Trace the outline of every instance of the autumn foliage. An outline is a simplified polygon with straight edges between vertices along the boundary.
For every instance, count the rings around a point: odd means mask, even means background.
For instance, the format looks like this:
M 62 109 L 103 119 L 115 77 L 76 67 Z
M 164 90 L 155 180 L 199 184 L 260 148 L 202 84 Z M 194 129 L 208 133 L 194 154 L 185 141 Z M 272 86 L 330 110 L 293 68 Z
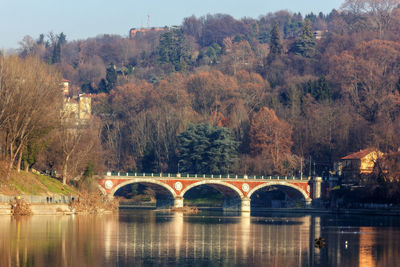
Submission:
M 271 164 L 267 164 L 273 168 L 269 171 L 276 173 L 283 173 L 284 169 L 283 165 L 290 158 L 291 152 L 291 148 L 293 144 L 292 139 L 292 128 L 287 122 L 278 119 L 274 111 L 266 107 L 265 107 L 253 115 L 250 130 L 250 145 L 251 151 L 254 156 L 260 156 Z
M 305 173 L 328 174 L 333 168 L 334 163 L 347 154 L 368 147 L 376 147 L 385 152 L 397 151 L 400 146 L 400 72 L 400 11 L 398 0 L 346 0 L 340 10 L 333 10 L 328 14 L 303 14 L 280 11 L 263 15 L 256 19 L 248 18 L 237 20 L 230 15 L 220 14 L 185 18 L 181 26 L 136 35 L 130 39 L 115 35 L 107 35 L 76 41 L 65 41 L 65 34 L 42 36 L 37 39 L 25 37 L 18 52 L 23 59 L 35 54 L 44 61 L 49 62 L 71 82 L 73 93 L 92 92 L 93 112 L 99 119 L 98 125 L 85 139 L 94 140 L 96 135 L 107 157 L 86 157 L 85 162 L 95 161 L 111 170 L 154 172 L 178 172 L 178 161 L 186 162 L 179 156 L 179 135 L 188 130 L 189 125 L 207 125 L 227 128 L 238 147 L 238 158 L 231 167 L 216 171 L 265 175 L 274 174 L 287 175 Z M 74 158 L 71 162 L 74 175 L 83 171 Z M 47 160 L 46 168 L 60 169 L 60 165 Z M 0 136 L 4 137 L 8 132 L 1 130 Z M 6 147 L 5 137 L 1 146 Z

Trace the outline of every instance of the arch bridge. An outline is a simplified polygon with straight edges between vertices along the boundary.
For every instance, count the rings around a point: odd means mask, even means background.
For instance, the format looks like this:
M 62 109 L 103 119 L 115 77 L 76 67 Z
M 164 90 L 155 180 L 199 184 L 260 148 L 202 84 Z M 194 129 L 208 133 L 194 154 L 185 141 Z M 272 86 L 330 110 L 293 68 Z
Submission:
M 251 196 L 259 190 L 268 187 L 274 187 L 290 189 L 299 192 L 307 206 L 314 200 L 320 198 L 321 194 L 321 185 L 322 179 L 319 177 L 281 177 L 277 176 L 219 175 L 175 174 L 133 173 L 120 172 L 114 173 L 108 172 L 103 178 L 98 180 L 99 187 L 103 194 L 113 197 L 116 192 L 121 188 L 130 184 L 139 183 L 151 186 L 156 193 L 157 203 L 157 207 L 172 207 L 179 208 L 183 207 L 185 193 L 191 189 L 203 185 L 211 186 L 221 192 L 225 196 L 223 206 L 224 210 L 250 212 L 251 207 L 250 204 Z

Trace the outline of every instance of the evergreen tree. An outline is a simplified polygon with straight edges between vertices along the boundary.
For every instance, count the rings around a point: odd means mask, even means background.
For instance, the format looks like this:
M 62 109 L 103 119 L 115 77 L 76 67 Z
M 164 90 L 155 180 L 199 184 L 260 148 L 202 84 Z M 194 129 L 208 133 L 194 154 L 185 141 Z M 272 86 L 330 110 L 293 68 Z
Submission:
M 275 20 L 274 25 L 271 31 L 270 46 L 270 52 L 268 56 L 268 57 L 270 61 L 274 59 L 282 54 L 283 47 L 280 35 L 278 22 L 276 21 Z
M 324 75 L 322 75 L 319 79 L 315 81 L 309 80 L 308 82 L 304 84 L 303 88 L 304 94 L 310 94 L 314 99 L 318 101 L 322 101 L 327 99 L 331 99 L 332 97 L 331 88 L 330 90 L 329 84 Z
M 160 37 L 160 43 L 158 49 L 158 59 L 159 63 L 164 64 L 168 64 L 172 66 L 173 71 L 181 71 L 186 69 L 188 65 L 192 64 L 191 54 L 190 56 L 189 50 L 187 46 L 186 41 L 182 32 L 180 29 L 174 29 L 162 34 Z
M 115 87 L 117 80 L 117 74 L 116 67 L 112 62 L 107 69 L 106 72 L 107 90 L 107 92 L 110 92 Z
M 81 85 L 81 91 L 84 93 L 89 93 L 87 94 L 95 93 L 95 91 L 93 87 L 92 88 L 92 83 L 90 82 L 88 82 Z M 100 89 L 100 85 L 99 83 L 99 87 Z
M 103 93 L 108 93 L 107 83 L 105 79 L 101 79 L 98 86 L 98 92 L 100 93 L 105 92 Z M 91 86 L 90 87 L 86 87 L 90 90 Z
M 142 160 L 142 171 L 145 172 L 156 172 L 158 168 L 158 162 L 155 150 L 153 146 L 149 143 L 147 143 Z
M 89 162 L 81 178 L 78 183 L 79 188 L 84 189 L 90 191 L 94 189 L 95 188 L 94 184 L 95 180 L 94 176 L 95 174 L 94 169 L 94 165 L 93 163 Z
M 66 36 L 62 31 L 58 36 L 58 42 L 60 45 L 64 45 L 66 42 Z
M 234 140 L 233 135 L 229 129 L 221 127 L 213 127 L 208 124 L 201 124 L 195 125 L 191 124 L 186 131 L 178 135 L 178 154 L 180 170 L 184 172 L 211 174 L 221 174 L 228 173 L 232 168 L 237 159 L 238 142 Z
M 53 51 L 51 61 L 52 64 L 56 63 L 60 63 L 61 61 L 61 46 L 59 42 L 56 42 L 53 47 Z
M 66 36 L 62 31 L 56 38 L 56 40 L 53 45 L 53 51 L 51 61 L 52 64 L 61 62 L 61 51 L 62 45 L 66 43 Z M 40 39 L 43 38 L 41 34 Z M 42 42 L 44 40 L 38 40 Z
M 312 29 L 311 27 L 311 23 L 309 19 L 306 19 L 303 25 L 302 33 L 301 34 L 298 38 L 293 44 L 291 51 L 292 52 L 298 55 L 308 58 L 310 58 L 314 56 L 316 52 L 315 49 L 315 42 Z
M 326 99 L 330 99 L 332 98 L 332 94 L 327 80 L 326 79 L 326 78 L 323 74 L 315 83 L 313 93 L 312 91 L 312 95 L 317 101 L 321 101 Z

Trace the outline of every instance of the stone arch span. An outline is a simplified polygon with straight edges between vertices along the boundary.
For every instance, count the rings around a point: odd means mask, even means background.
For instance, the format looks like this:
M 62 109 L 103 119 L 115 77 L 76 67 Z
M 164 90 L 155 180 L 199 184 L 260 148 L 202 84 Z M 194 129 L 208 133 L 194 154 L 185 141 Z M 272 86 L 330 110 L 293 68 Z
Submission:
M 272 186 L 287 187 L 293 188 L 294 189 L 298 191 L 303 196 L 305 201 L 310 203 L 311 199 L 307 193 L 301 188 L 293 184 L 289 183 L 279 183 L 269 182 L 271 183 L 267 183 L 259 185 L 250 190 L 250 191 L 247 196 L 249 198 L 257 191 L 264 188 Z
M 238 198 L 242 199 L 244 196 L 243 194 L 238 188 L 231 184 L 221 181 L 201 181 L 192 184 L 183 189 L 180 193 L 180 197 L 184 197 L 185 193 L 191 189 L 202 185 L 217 186 L 213 188 L 215 188 L 220 191 L 221 188 L 225 187 L 232 192 L 232 191 L 236 193 Z M 224 195 L 224 192 L 220 192 L 223 193 Z
M 129 180 L 125 182 L 121 183 L 116 186 L 111 190 L 110 195 L 114 196 L 114 195 L 119 189 L 123 187 L 131 184 L 140 183 L 148 185 L 153 185 L 160 186 L 170 192 L 173 198 L 175 198 L 177 195 L 173 188 L 172 188 L 167 184 L 156 180 L 150 179 L 135 179 L 133 180 Z
M 243 193 L 239 189 L 233 185 L 229 183 L 221 181 L 212 181 L 208 180 L 202 181 L 191 184 L 184 188 L 180 194 L 183 201 L 185 193 L 194 188 L 200 186 L 204 185 L 209 186 L 217 190 L 222 193 L 224 197 L 222 205 L 222 209 L 225 211 L 240 211 L 242 207 L 242 200 L 245 198 Z
M 152 179 L 142 179 L 134 179 L 125 181 L 117 185 L 113 188 L 109 194 L 110 196 L 114 196 L 117 191 L 125 186 L 132 184 L 142 184 L 151 187 L 155 191 L 156 203 L 156 209 L 168 209 L 172 206 L 174 206 L 177 195 L 173 188 L 171 188 L 168 184 Z

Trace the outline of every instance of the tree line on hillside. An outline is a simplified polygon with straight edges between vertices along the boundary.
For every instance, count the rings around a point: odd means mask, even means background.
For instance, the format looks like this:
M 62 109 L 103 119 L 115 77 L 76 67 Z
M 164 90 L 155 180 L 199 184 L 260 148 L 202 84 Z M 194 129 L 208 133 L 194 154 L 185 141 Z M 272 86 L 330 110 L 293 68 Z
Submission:
M 139 33 L 132 39 L 114 35 L 105 35 L 85 40 L 69 41 L 63 33 L 42 35 L 37 39 L 25 36 L 19 51 L 20 58 L 38 57 L 58 70 L 73 86 L 71 94 L 92 93 L 93 112 L 96 118 L 96 137 L 105 156 L 84 160 L 82 166 L 50 164 L 51 152 L 41 153 L 37 165 L 44 169 L 70 168 L 71 176 L 82 174 L 89 163 L 112 170 L 151 172 L 178 172 L 249 173 L 259 175 L 299 175 L 301 170 L 305 173 L 327 174 L 333 167 L 333 163 L 347 154 L 368 147 L 375 147 L 384 152 L 393 152 L 399 149 L 400 107 L 400 9 L 398 0 L 346 0 L 340 10 L 333 10 L 328 14 L 301 14 L 282 11 L 261 16 L 257 19 L 245 18 L 238 20 L 229 15 L 221 14 L 185 18 L 179 27 L 167 28 L 163 31 Z M 77 149 L 70 155 L 78 159 L 80 153 Z
M 0 182 L 9 181 L 11 172 L 14 167 L 18 173 L 23 167 L 26 171 L 33 167 L 42 171 L 50 171 L 54 174 L 58 173 L 65 184 L 74 177 L 78 176 L 89 179 L 94 169 L 101 171 L 104 165 L 101 161 L 102 153 L 100 138 L 101 125 L 95 118 L 89 123 L 83 123 L 77 119 L 75 115 L 66 108 L 66 100 L 62 94 L 61 75 L 52 67 L 42 61 L 37 57 L 29 57 L 21 58 L 15 55 L 9 56 L 0 55 L 0 168 L 3 169 Z M 86 179 L 80 179 L 80 184 L 90 184 Z

